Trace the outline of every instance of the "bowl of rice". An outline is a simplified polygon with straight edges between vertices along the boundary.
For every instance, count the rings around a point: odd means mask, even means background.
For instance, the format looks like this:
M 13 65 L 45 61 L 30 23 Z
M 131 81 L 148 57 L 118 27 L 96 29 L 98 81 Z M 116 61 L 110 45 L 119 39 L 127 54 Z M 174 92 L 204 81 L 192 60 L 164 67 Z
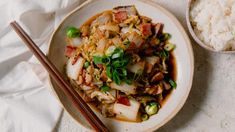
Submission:
M 201 46 L 206 49 L 214 52 L 223 53 L 235 53 L 235 0 L 222 0 L 224 1 L 218 0 L 189 0 L 186 15 L 187 25 L 192 36 L 195 41 Z

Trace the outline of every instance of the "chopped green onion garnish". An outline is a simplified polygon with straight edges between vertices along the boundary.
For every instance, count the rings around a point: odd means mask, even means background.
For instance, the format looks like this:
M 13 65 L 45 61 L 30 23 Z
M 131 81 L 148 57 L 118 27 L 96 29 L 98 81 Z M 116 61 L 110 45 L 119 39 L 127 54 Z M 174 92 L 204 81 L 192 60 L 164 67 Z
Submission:
M 113 67 L 118 68 L 123 66 L 123 63 L 121 61 L 117 60 L 115 61 L 113 61 L 112 65 Z
M 169 43 L 165 45 L 164 48 L 166 51 L 172 51 L 175 47 L 176 46 L 170 43 Z
M 145 107 L 145 110 L 148 115 L 153 115 L 157 113 L 158 111 L 158 104 L 155 102 L 153 102 L 151 103 Z
M 90 62 L 86 61 L 84 64 L 84 68 L 88 68 L 90 66 Z
M 115 53 L 120 52 L 124 53 L 123 49 L 121 48 L 116 48 L 114 51 Z
M 160 37 L 159 39 L 162 41 L 165 41 L 170 39 L 171 37 L 172 36 L 168 33 L 163 33 Z
M 130 56 L 126 55 L 125 54 L 121 61 L 123 64 L 123 66 L 127 66 L 130 61 Z
M 103 58 L 99 56 L 93 56 L 93 60 L 95 64 L 102 64 L 103 63 L 102 60 Z
M 106 50 L 105 55 L 107 56 L 111 56 L 114 52 L 116 48 L 115 46 L 111 46 Z
M 171 79 L 170 78 L 169 82 L 172 87 L 172 88 L 176 88 L 177 87 L 177 83 Z
M 149 118 L 148 114 L 144 114 L 142 115 L 141 116 L 141 120 L 144 121 L 148 120 Z
M 111 70 L 112 70 L 110 66 L 107 66 L 106 69 L 106 73 L 109 78 L 112 79 L 112 75 Z
M 160 54 L 161 57 L 164 58 L 168 59 L 170 55 L 169 56 L 169 52 L 164 49 L 164 50 L 161 51 Z
M 111 88 L 106 85 L 105 85 L 100 88 L 102 92 L 106 92 L 110 90 L 110 89 Z
M 122 53 L 120 52 L 116 53 L 115 52 L 112 56 L 112 59 L 115 59 L 121 57 Z
M 114 82 L 119 85 L 121 84 L 121 80 L 119 74 L 116 70 L 114 70 L 112 75 L 113 77 Z
M 66 33 L 67 37 L 71 38 L 80 37 L 81 34 L 80 29 L 79 29 L 75 27 L 69 27 L 66 29 Z
M 119 74 L 117 75 L 122 76 L 127 76 L 127 70 L 123 68 L 119 69 L 117 69 L 117 71 Z
M 132 84 L 132 80 L 128 79 L 125 79 L 125 82 L 130 85 Z
M 154 105 L 158 106 L 158 103 L 154 102 L 149 103 L 150 106 L 154 106 Z
M 114 51 L 112 55 L 112 59 L 114 59 L 119 57 L 122 57 L 124 55 L 124 52 L 123 49 L 120 48 L 117 48 Z M 115 54 L 117 54 L 116 56 Z M 117 57 L 117 56 L 119 56 Z M 113 57 L 114 56 L 114 57 Z
M 115 48 L 111 55 L 108 56 L 106 55 L 102 57 L 98 56 L 93 56 L 93 60 L 96 65 L 99 64 L 104 64 L 102 65 L 106 66 L 106 73 L 109 78 L 113 80 L 116 84 L 120 85 L 121 83 L 121 81 L 125 81 L 127 74 L 126 66 L 127 66 L 130 60 L 130 58 L 126 53 L 125 55 L 123 49 L 114 47 Z
M 110 63 L 111 59 L 108 57 L 103 57 L 102 59 L 102 63 L 108 65 Z
M 127 39 L 122 43 L 128 48 L 129 47 L 131 42 Z

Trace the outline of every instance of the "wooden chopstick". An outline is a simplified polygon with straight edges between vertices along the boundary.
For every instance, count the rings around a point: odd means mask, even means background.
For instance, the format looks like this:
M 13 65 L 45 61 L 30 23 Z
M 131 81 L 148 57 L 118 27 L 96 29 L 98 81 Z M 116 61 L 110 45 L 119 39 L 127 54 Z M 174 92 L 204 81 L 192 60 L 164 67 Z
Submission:
M 31 51 L 37 58 L 48 72 L 52 78 L 65 94 L 71 101 L 72 103 L 80 112 L 95 130 L 96 131 L 108 132 L 109 131 L 108 129 L 101 121 L 80 96 L 73 88 L 71 88 L 70 84 L 63 78 L 61 74 L 57 69 L 52 63 L 44 54 L 39 48 L 33 41 L 29 36 L 21 27 L 16 21 L 10 23 L 11 26 L 24 42 Z

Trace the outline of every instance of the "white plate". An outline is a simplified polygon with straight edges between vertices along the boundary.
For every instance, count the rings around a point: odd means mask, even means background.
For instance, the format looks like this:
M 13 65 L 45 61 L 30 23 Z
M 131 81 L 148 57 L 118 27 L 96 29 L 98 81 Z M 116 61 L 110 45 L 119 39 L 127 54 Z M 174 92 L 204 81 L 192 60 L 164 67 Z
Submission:
M 103 11 L 112 9 L 114 7 L 124 5 L 135 5 L 138 11 L 142 15 L 147 16 L 153 19 L 153 22 L 160 22 L 165 24 L 164 31 L 170 33 L 172 36 L 171 42 L 175 44 L 177 48 L 174 51 L 176 59 L 177 67 L 177 89 L 173 91 L 173 92 L 167 101 L 157 114 L 153 116 L 148 120 L 144 122 L 140 123 L 136 123 L 120 121 L 113 119 L 105 118 L 99 113 L 97 113 L 98 116 L 111 131 L 121 131 L 119 132 L 128 131 L 152 131 L 157 129 L 163 125 L 176 115 L 176 114 L 181 108 L 185 102 L 188 96 L 189 92 L 191 88 L 194 68 L 194 60 L 193 53 L 190 41 L 187 35 L 181 25 L 173 15 L 155 3 L 148 0 L 94 0 L 89 0 L 76 9 L 67 16 L 56 30 L 53 35 L 50 42 L 50 47 L 48 55 L 49 58 L 56 66 L 62 73 L 63 67 L 66 61 L 64 54 L 65 44 L 66 46 L 65 37 L 65 28 L 68 26 L 76 26 L 78 27 L 91 17 Z M 64 107 L 77 122 L 81 124 L 84 128 L 89 130 L 91 129 L 88 124 L 78 111 L 75 109 L 71 103 L 63 93 L 56 85 L 53 80 L 50 80 L 53 88 L 60 101 Z

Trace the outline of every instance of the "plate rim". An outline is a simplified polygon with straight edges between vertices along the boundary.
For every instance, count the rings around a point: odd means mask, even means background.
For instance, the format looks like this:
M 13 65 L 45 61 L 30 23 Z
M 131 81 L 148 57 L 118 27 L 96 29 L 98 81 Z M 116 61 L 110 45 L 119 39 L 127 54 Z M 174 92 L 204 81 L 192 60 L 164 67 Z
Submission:
M 169 11 L 157 3 L 152 0 L 137 0 L 143 2 L 155 8 L 157 8 L 170 18 L 175 24 L 181 33 L 182 36 L 186 43 L 187 49 L 189 54 L 191 71 L 190 72 L 190 76 L 191 74 L 187 88 L 186 94 L 182 97 L 181 98 L 180 102 L 170 114 L 163 120 L 158 124 L 151 128 L 149 128 L 143 131 L 153 131 L 158 129 L 168 122 L 174 117 L 175 117 L 177 113 L 181 110 L 184 104 L 185 104 L 191 90 L 193 81 L 194 73 L 194 54 L 191 41 L 189 38 L 189 37 L 184 28 L 177 18 Z M 79 6 L 74 9 L 65 16 L 57 26 L 53 32 L 49 40 L 49 47 L 46 54 L 47 58 L 50 54 L 51 48 L 51 44 L 55 35 L 59 30 L 66 19 L 76 12 L 80 10 L 89 4 L 98 0 L 87 0 Z M 49 84 L 53 92 L 57 98 L 62 107 L 69 113 L 69 117 L 70 115 L 82 128 L 88 130 L 88 131 L 92 131 L 92 129 L 86 127 L 78 120 L 74 117 L 72 115 L 70 111 L 69 112 L 65 106 L 64 108 L 64 106 L 60 100 L 60 99 L 56 93 L 56 92 L 52 83 L 53 79 L 49 76 L 48 81 L 49 79 Z

